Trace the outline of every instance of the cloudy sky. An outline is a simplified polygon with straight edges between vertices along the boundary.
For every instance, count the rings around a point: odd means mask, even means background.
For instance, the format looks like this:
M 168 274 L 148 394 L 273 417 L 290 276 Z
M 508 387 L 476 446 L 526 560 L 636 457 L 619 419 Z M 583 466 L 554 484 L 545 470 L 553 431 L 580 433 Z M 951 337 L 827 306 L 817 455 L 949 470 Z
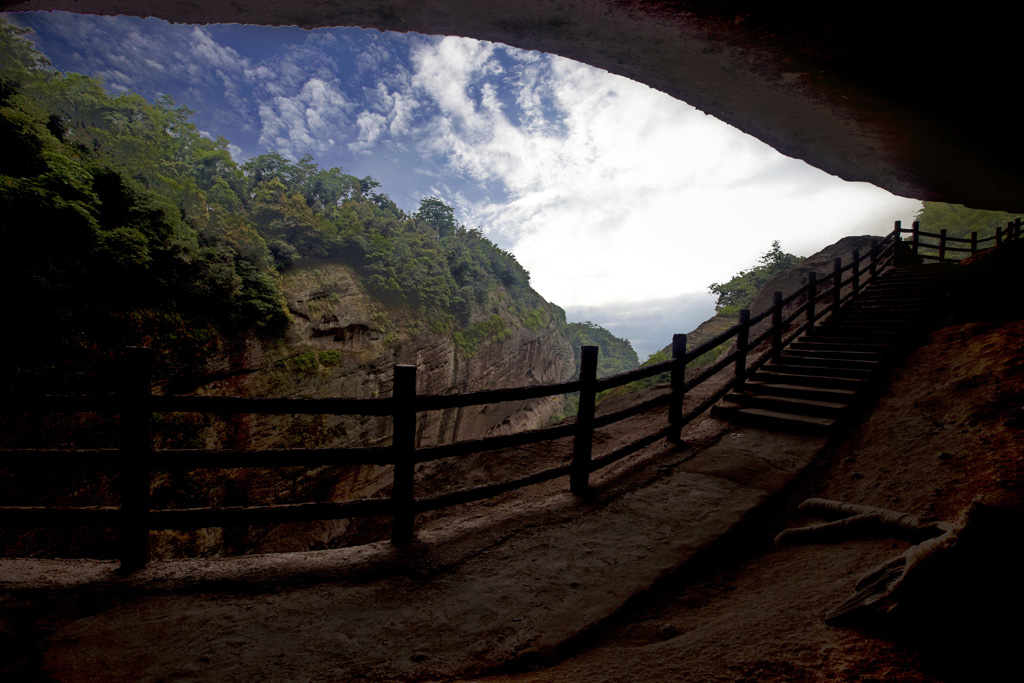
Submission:
M 111 91 L 131 90 L 151 99 L 164 93 L 197 111 L 193 120 L 206 134 L 226 137 L 238 162 L 271 149 L 294 159 L 310 152 L 322 168 L 341 167 L 347 174 L 375 177 L 399 207 L 414 212 L 423 196 L 438 196 L 456 208 L 458 219 L 516 255 L 542 296 L 564 307 L 570 320 L 591 320 L 630 340 L 642 359 L 669 342 L 673 332 L 687 332 L 714 312 L 707 286 L 752 265 L 776 238 L 785 251 L 806 256 L 848 234 L 886 234 L 895 220 L 908 221 L 921 205 L 866 184 L 845 182 L 790 158 L 677 100 L 648 87 L 563 58 L 467 39 L 345 28 L 316 30 L 229 25 L 199 27 L 125 17 L 94 17 L 55 12 L 5 15 L 10 21 L 34 29 L 33 41 L 60 69 L 101 77 Z

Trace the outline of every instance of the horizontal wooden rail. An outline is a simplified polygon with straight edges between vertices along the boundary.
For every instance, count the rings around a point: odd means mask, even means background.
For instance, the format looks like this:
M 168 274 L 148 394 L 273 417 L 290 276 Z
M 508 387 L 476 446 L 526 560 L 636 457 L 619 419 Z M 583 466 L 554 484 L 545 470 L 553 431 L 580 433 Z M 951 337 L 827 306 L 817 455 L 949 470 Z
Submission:
M 666 393 L 641 402 L 628 408 L 604 415 L 595 417 L 594 425 L 595 429 L 610 425 L 646 412 L 652 409 L 669 403 L 672 397 L 671 394 Z
M 579 391 L 581 385 L 578 381 L 555 384 L 472 392 L 462 394 L 442 395 L 416 395 L 416 411 L 423 411 L 442 410 L 463 407 L 512 401 L 523 401 L 537 398 L 541 398 Z
M 56 469 L 86 468 L 96 470 L 121 467 L 121 451 L 115 448 L 106 449 L 82 449 L 74 450 L 34 449 L 0 450 L 0 468 L 17 471 L 43 468 Z
M 674 360 L 668 360 L 615 375 L 610 376 L 596 380 L 596 387 L 599 392 L 608 390 L 640 380 L 670 372 L 679 363 Z M 687 353 L 687 359 L 691 359 L 692 354 Z
M 773 307 L 769 307 L 757 315 L 750 318 L 749 325 L 752 327 L 756 325 L 773 314 Z
M 154 451 L 150 457 L 151 469 L 163 471 L 187 471 L 201 469 L 263 468 L 299 465 L 306 467 L 356 465 L 388 465 L 392 463 L 389 447 L 353 447 L 349 448 L 236 450 L 226 449 L 213 451 L 186 449 L 162 449 Z
M 274 415 L 307 414 L 381 416 L 390 415 L 393 409 L 393 398 L 354 399 L 336 398 L 268 398 L 246 397 L 178 396 L 155 395 L 149 398 L 151 411 L 156 413 L 171 412 L 217 414 L 251 414 Z
M 685 382 L 684 386 L 686 391 L 688 392 L 695 388 L 713 376 L 723 371 L 735 362 L 736 357 L 736 353 L 732 352 L 720 358 L 713 364 L 705 367 L 699 374 Z
M 120 507 L 74 507 L 52 506 L 41 507 L 19 506 L 0 507 L 0 524 L 8 526 L 61 527 L 91 526 L 116 527 L 122 524 L 123 516 Z
M 116 413 L 119 405 L 116 397 L 112 395 L 74 396 L 54 396 L 50 395 L 32 396 L 8 396 L 0 396 L 0 410 L 5 413 L 24 413 L 29 414 L 52 413 L 98 413 L 103 414 Z
M 673 338 L 673 359 L 605 378 L 596 378 L 597 347 L 583 347 L 580 379 L 571 382 L 444 395 L 417 395 L 415 388 L 416 367 L 396 365 L 393 397 L 370 399 L 207 397 L 152 394 L 149 382 L 149 350 L 126 352 L 125 380 L 114 395 L 86 396 L 0 397 L 0 409 L 10 413 L 106 413 L 119 415 L 122 426 L 119 449 L 0 450 L 0 468 L 21 472 L 32 468 L 110 470 L 120 472 L 122 507 L 0 507 L 0 523 L 35 526 L 94 525 L 122 528 L 122 565 L 129 569 L 143 565 L 148 557 L 148 532 L 152 530 L 318 521 L 365 516 L 391 517 L 393 542 L 404 543 L 412 538 L 416 514 L 481 500 L 558 478 L 569 477 L 572 492 L 583 495 L 589 488 L 589 475 L 664 438 L 678 442 L 681 428 L 699 416 L 799 336 L 808 333 L 822 319 L 834 315 L 896 262 L 898 245 L 924 259 L 946 261 L 946 253 L 976 253 L 979 245 L 994 241 L 999 246 L 1020 239 L 1020 219 L 990 237 L 965 240 L 921 231 L 917 223 L 908 231 L 899 224 L 863 254 L 856 251 L 845 265 L 837 258 L 830 273 L 810 273 L 806 283 L 785 297 L 777 291 L 770 307 L 752 316 L 743 310 L 738 323 L 693 349 L 686 349 L 686 334 Z M 386 498 L 219 508 L 152 509 L 149 492 L 151 472 L 206 469 L 268 468 L 294 466 L 380 466 L 394 469 L 392 495 Z M 209 414 L 340 415 L 381 416 L 392 420 L 393 438 L 390 446 L 353 448 L 228 450 L 154 449 L 149 424 L 153 415 L 176 412 Z M 417 446 L 415 437 L 417 413 L 557 396 L 575 392 L 581 396 L 576 421 L 547 428 L 431 446 Z M 489 483 L 430 497 L 415 496 L 416 464 L 572 438 L 572 462 L 502 482 Z M 669 404 L 667 425 L 609 452 L 593 456 L 593 431 Z M 597 417 L 595 410 L 596 393 L 664 374 L 671 376 L 670 390 L 627 408 Z M 731 370 L 732 377 L 683 413 L 683 396 L 715 376 Z M 698 358 L 735 339 L 730 351 L 686 379 L 686 367 Z M 937 247 L 921 240 L 934 236 L 941 240 Z M 970 243 L 969 250 L 950 243 Z M 920 253 L 938 248 L 938 255 Z
M 420 447 L 416 449 L 416 464 L 451 457 L 457 457 L 479 452 L 497 450 L 533 444 L 573 436 L 576 430 L 574 424 L 568 424 L 505 435 L 486 437 L 480 439 L 464 440 L 442 445 Z
M 614 463 L 656 442 L 669 436 L 673 433 L 673 426 L 667 426 L 653 433 L 640 438 L 616 450 L 602 456 L 595 458 L 592 462 L 592 471 L 597 471 Z
M 165 530 L 169 529 L 184 530 L 215 527 L 261 525 L 319 521 L 370 516 L 392 516 L 394 512 L 392 499 L 363 499 L 349 502 L 326 502 L 279 504 L 264 506 L 209 508 L 165 509 L 149 511 L 149 528 L 155 530 Z
M 424 512 L 482 500 L 564 476 L 568 476 L 571 472 L 571 465 L 563 465 L 509 481 L 482 485 L 437 496 L 418 500 L 416 504 L 417 513 Z

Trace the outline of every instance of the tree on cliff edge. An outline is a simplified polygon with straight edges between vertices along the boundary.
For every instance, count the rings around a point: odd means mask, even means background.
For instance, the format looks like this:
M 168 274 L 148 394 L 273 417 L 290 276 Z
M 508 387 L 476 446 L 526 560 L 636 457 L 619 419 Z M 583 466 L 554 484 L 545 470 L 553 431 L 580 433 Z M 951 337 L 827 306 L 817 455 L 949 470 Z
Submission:
M 765 283 L 775 275 L 799 264 L 805 259 L 782 251 L 779 242 L 775 240 L 768 251 L 761 255 L 756 266 L 748 270 L 741 271 L 726 283 L 714 283 L 709 286 L 709 291 L 718 296 L 715 307 L 716 314 L 727 316 L 736 315 L 740 309 L 747 307 Z

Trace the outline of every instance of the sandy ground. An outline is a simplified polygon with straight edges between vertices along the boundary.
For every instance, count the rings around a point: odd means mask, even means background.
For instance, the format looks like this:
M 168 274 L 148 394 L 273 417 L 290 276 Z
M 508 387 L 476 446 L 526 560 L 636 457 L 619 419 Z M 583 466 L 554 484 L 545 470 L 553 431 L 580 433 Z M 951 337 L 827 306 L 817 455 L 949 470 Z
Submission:
M 1008 324 L 970 323 L 945 327 L 909 356 L 859 425 L 824 448 L 815 440 L 777 438 L 750 430 L 719 433 L 720 424 L 704 423 L 688 448 L 653 448 L 632 465 L 608 473 L 592 499 L 582 505 L 556 486 L 465 508 L 458 517 L 425 524 L 418 545 L 402 553 L 383 543 L 357 549 L 189 563 L 163 563 L 129 580 L 112 579 L 110 563 L 0 563 L 5 680 L 167 680 L 782 681 L 973 681 L 971 668 L 921 650 L 899 636 L 825 626 L 821 614 L 849 594 L 858 575 L 908 546 L 881 537 L 828 545 L 775 548 L 770 539 L 781 529 L 808 521 L 793 510 L 801 499 L 813 495 L 952 519 L 975 494 L 1024 484 L 1024 322 Z

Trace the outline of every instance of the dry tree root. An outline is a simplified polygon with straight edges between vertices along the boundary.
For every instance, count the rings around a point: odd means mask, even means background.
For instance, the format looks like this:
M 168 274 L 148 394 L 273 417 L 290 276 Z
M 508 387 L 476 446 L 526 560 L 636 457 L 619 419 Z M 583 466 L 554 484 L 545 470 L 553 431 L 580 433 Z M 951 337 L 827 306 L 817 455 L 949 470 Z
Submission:
M 890 613 L 904 602 L 921 614 L 932 611 L 937 603 L 946 602 L 950 613 L 965 609 L 976 609 L 976 601 L 988 599 L 993 590 L 998 596 L 1001 586 L 1006 586 L 1007 598 L 1019 599 L 1019 581 L 1004 582 L 1003 575 L 1018 551 L 1015 544 L 1024 516 L 1024 495 L 1002 491 L 978 496 L 964 510 L 955 523 L 931 520 L 895 511 L 822 499 L 807 499 L 799 509 L 834 519 L 829 522 L 784 531 L 775 538 L 777 543 L 831 542 L 872 534 L 886 534 L 917 543 L 898 556 L 874 568 L 857 582 L 855 594 L 825 614 L 825 621 L 831 624 L 849 623 Z M 959 591 L 959 605 L 956 598 L 947 598 L 953 591 Z
M 871 534 L 884 533 L 914 542 L 919 542 L 944 534 L 953 526 L 947 522 L 931 520 L 906 513 L 818 498 L 805 499 L 798 510 L 835 520 L 830 522 L 785 530 L 776 536 L 775 543 L 805 543 L 844 540 Z

